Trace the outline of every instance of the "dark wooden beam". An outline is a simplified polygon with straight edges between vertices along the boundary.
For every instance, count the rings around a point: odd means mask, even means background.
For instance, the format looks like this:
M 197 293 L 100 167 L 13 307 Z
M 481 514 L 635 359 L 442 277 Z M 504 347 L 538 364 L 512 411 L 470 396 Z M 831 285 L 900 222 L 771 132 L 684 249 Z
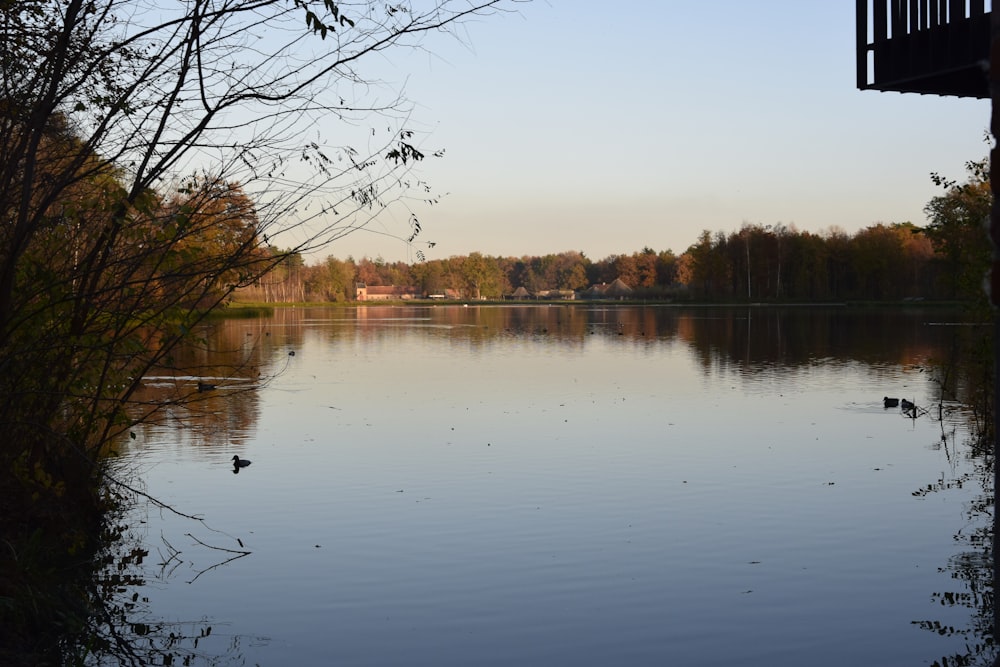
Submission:
M 989 77 L 992 106 L 990 128 L 993 139 L 993 146 L 990 152 L 990 179 L 993 196 L 990 218 L 989 236 L 992 247 L 992 261 L 989 279 L 990 301 L 993 307 L 993 352 L 994 356 L 993 381 L 993 457 L 994 477 L 993 532 L 992 552 L 993 556 L 994 628 L 993 637 L 1000 637 L 1000 606 L 997 599 L 997 593 L 1000 589 L 1000 514 L 997 494 L 1000 490 L 1000 423 L 1000 337 L 1000 251 L 1000 202 L 994 184 L 1000 183 L 1000 149 L 997 144 L 1000 139 L 1000 16 L 994 13 L 991 18 L 990 33 L 990 60 Z M 1000 667 L 1000 655 L 994 663 L 994 667 Z
M 989 58 L 990 13 L 983 0 L 945 0 L 856 0 L 857 83 L 860 89 L 985 98 L 990 96 L 985 66 Z

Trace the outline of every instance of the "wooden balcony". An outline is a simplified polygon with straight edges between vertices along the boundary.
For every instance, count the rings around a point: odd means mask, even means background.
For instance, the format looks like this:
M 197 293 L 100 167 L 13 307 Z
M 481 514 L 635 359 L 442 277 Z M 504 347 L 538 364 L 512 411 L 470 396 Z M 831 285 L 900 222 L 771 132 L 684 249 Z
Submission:
M 987 11 L 985 0 L 856 0 L 857 40 L 857 87 L 861 89 L 982 98 L 990 97 L 988 74 L 991 11 Z

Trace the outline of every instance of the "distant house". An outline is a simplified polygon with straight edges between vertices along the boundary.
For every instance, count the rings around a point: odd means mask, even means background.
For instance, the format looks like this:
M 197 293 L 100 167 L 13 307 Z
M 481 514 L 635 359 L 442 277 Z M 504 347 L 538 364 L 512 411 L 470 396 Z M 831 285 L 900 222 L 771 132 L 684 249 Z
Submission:
M 509 298 L 515 300 L 523 300 L 531 298 L 531 296 L 524 286 L 519 286 L 513 293 Z
M 457 290 L 449 288 L 447 288 L 442 291 L 431 293 L 427 295 L 427 299 L 438 300 L 461 300 L 462 296 L 461 292 Z
M 603 283 L 594 285 L 582 294 L 583 298 L 594 299 L 613 299 L 622 300 L 631 297 L 634 290 L 619 278 L 616 278 L 611 284 Z
M 542 290 L 536 293 L 535 297 L 539 299 L 554 300 L 572 300 L 576 298 L 576 293 L 572 290 Z
M 406 300 L 418 298 L 422 295 L 417 287 L 399 286 L 368 286 L 364 283 L 356 283 L 356 301 L 371 301 Z
M 623 299 L 631 296 L 633 292 L 632 288 L 619 278 L 616 278 L 608 287 L 605 293 L 607 297 Z

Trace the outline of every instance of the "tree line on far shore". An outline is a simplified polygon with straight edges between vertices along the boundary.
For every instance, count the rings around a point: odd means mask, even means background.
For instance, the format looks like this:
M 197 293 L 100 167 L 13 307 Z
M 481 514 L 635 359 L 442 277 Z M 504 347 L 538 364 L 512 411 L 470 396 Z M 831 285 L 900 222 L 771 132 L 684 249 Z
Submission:
M 649 248 L 595 260 L 576 250 L 540 256 L 504 257 L 476 253 L 413 263 L 330 257 L 315 265 L 307 265 L 297 253 L 236 296 L 239 300 L 266 302 L 334 302 L 354 300 L 356 285 L 413 287 L 421 295 L 447 294 L 466 299 L 503 299 L 522 287 L 531 295 L 553 290 L 577 292 L 619 279 L 632 289 L 633 298 L 711 301 L 795 301 L 894 300 L 913 299 L 948 300 L 977 298 L 990 256 L 983 226 L 992 204 L 987 161 L 967 163 L 968 180 L 961 184 L 932 173 L 932 180 L 945 191 L 925 206 L 928 222 L 922 227 L 909 222 L 873 224 L 851 235 L 835 227 L 819 233 L 798 230 L 792 225 L 745 224 L 731 233 L 703 231 L 695 243 L 679 256 L 670 250 L 658 251 Z

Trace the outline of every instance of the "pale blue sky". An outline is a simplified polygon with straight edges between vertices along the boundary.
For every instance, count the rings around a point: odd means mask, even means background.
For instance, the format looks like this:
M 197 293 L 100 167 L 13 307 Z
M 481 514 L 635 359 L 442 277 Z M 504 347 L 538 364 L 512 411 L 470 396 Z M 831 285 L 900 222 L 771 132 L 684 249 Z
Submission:
M 964 179 L 964 162 L 985 156 L 990 102 L 856 90 L 855 83 L 854 2 L 803 0 L 605 3 L 584 0 L 540 0 L 519 6 L 517 13 L 467 24 L 468 47 L 444 37 L 427 44 L 432 53 L 397 55 L 395 64 L 409 75 L 405 92 L 417 105 L 410 125 L 431 132 L 423 141 L 424 148 L 446 148 L 446 158 L 426 161 L 419 174 L 447 196 L 434 208 L 415 208 L 425 230 L 420 238 L 438 244 L 425 252 L 429 259 L 479 252 L 490 255 L 535 255 L 580 249 L 593 259 L 642 249 L 685 251 L 703 229 L 731 231 L 745 223 L 793 224 L 800 230 L 819 231 L 835 225 L 851 232 L 877 222 L 924 221 L 923 206 L 938 193 L 928 177 L 933 170 Z M 402 242 L 362 231 L 332 245 L 328 255 L 413 260 Z M 390 215 L 384 228 L 400 230 Z

